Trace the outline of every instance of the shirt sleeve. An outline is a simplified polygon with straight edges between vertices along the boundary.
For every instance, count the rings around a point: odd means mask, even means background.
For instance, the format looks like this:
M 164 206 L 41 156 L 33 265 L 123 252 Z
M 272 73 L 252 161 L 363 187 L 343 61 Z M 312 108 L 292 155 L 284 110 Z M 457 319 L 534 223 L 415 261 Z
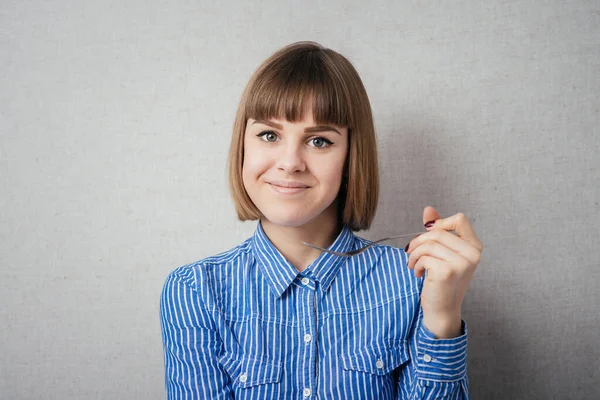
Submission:
M 189 278 L 179 274 L 177 269 L 167 279 L 163 288 L 160 304 L 160 315 L 164 353 L 166 397 L 170 400 L 191 399 L 228 399 L 233 398 L 229 378 L 218 362 L 217 354 L 222 345 L 221 341 L 213 321 Z
M 410 355 L 410 359 L 400 372 L 398 383 L 398 399 L 442 399 L 465 400 L 470 399 L 467 371 L 467 327 L 466 322 L 462 320 L 462 331 L 460 336 L 447 339 L 438 339 L 422 324 L 423 310 L 418 302 L 419 309 L 418 316 L 415 320 L 408 342 Z M 419 285 L 423 283 L 421 277 Z

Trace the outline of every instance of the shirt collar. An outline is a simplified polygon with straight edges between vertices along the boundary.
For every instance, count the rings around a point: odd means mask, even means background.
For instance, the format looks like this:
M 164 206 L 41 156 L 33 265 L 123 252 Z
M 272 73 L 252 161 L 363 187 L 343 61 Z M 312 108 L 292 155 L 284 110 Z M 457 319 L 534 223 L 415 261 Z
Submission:
M 299 274 L 298 270 L 286 259 L 272 243 L 263 230 L 260 220 L 252 240 L 252 247 L 254 255 L 259 262 L 260 267 L 276 298 L 279 298 Z M 348 260 L 346 257 L 336 256 L 330 253 L 322 252 L 316 260 L 305 270 L 303 274 L 307 274 L 319 282 L 319 286 L 323 291 L 327 291 L 337 274 L 342 263 Z M 328 249 L 339 252 L 346 252 L 352 250 L 355 237 L 353 233 L 348 227 L 344 225 L 342 230 L 334 242 Z

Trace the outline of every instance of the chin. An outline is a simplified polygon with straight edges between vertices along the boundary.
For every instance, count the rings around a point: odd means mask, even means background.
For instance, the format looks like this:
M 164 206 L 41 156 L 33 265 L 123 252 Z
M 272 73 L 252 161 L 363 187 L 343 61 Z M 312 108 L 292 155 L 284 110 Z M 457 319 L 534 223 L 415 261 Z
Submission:
M 299 227 L 304 225 L 312 220 L 315 217 L 311 215 L 300 215 L 280 214 L 269 213 L 265 214 L 265 217 L 269 222 L 279 226 L 292 228 L 295 227 Z
M 267 211 L 262 213 L 269 222 L 282 227 L 301 227 L 317 219 L 329 220 L 328 214 L 335 211 L 335 204 L 331 204 L 323 209 L 319 208 L 321 207 L 313 208 L 284 206 L 280 208 L 271 207 Z

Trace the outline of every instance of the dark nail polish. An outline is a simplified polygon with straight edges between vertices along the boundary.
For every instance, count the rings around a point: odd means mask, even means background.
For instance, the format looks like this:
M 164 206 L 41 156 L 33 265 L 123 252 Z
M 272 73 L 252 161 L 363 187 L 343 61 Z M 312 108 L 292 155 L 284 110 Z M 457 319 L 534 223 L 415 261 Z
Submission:
M 432 227 L 434 225 L 435 221 L 435 220 L 431 221 L 430 221 L 424 224 L 425 227 L 428 228 Z
M 422 234 L 420 234 L 416 235 L 413 239 L 412 238 L 406 246 L 405 248 L 405 252 L 407 252 L 409 247 L 412 242 L 412 240 L 413 240 L 420 236 Z

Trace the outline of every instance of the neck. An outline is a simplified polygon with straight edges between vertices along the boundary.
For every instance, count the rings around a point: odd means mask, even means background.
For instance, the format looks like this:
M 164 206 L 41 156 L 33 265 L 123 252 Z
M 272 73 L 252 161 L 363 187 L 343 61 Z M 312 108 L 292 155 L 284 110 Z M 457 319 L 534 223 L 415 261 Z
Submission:
M 304 225 L 296 227 L 288 227 L 277 225 L 265 219 L 261 220 L 263 229 L 268 238 L 287 260 L 300 272 L 304 271 L 311 263 L 319 257 L 321 251 L 302 244 L 303 241 L 320 247 L 327 248 L 335 241 L 341 230 L 341 224 L 338 220 L 337 213 L 333 212 L 330 213 L 324 212 L 318 217 Z

